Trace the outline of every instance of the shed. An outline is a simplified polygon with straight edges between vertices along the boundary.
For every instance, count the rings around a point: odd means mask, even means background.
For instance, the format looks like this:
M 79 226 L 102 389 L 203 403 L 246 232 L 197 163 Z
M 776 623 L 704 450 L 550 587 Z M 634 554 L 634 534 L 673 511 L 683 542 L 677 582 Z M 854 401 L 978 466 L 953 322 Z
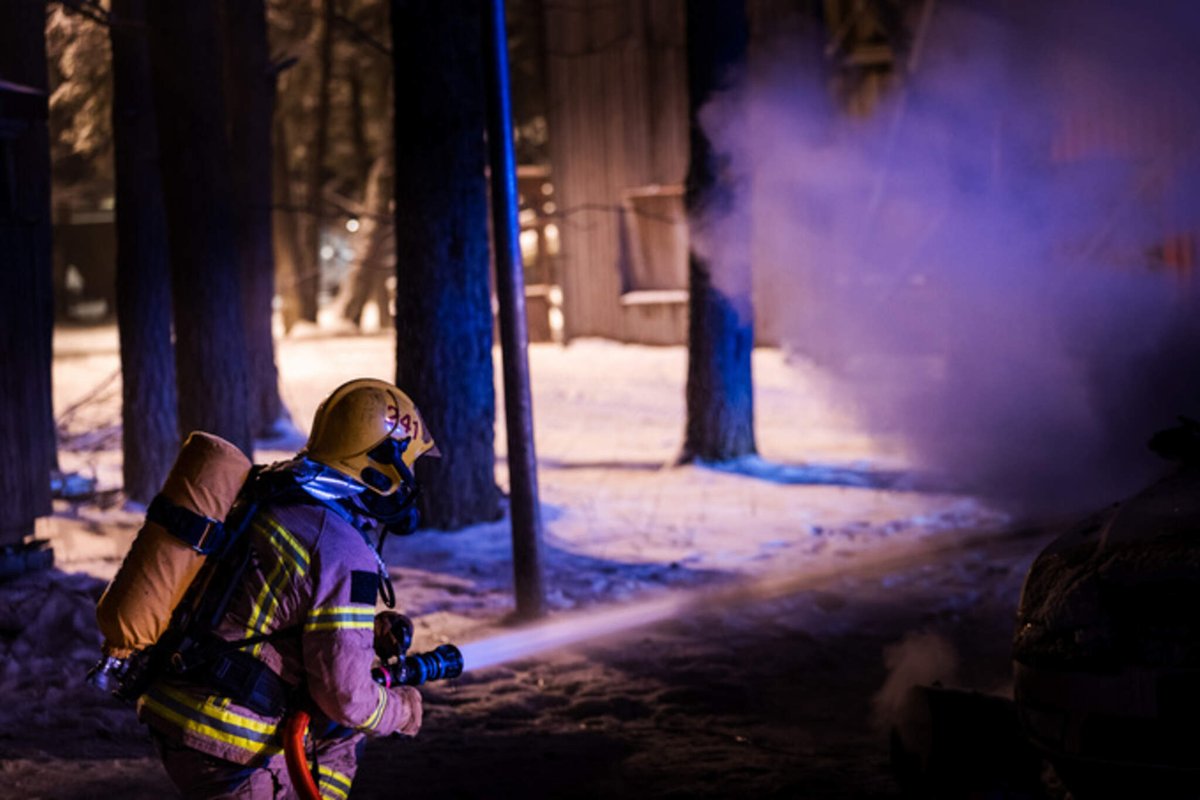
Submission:
M 678 344 L 687 341 L 687 228 L 682 197 L 689 156 L 684 0 L 558 0 L 545 4 L 545 56 L 550 154 L 561 249 L 556 265 L 562 300 L 564 338 L 595 336 L 651 344 Z M 893 52 L 877 4 L 848 0 L 748 0 L 753 60 L 756 41 L 768 39 L 785 29 L 821 40 L 810 81 L 837 76 L 833 89 L 855 102 L 862 114 L 880 94 L 883 76 L 892 68 Z M 759 343 L 772 344 L 773 315 L 782 311 L 764 302 L 757 311 L 756 328 Z M 822 75 L 824 62 L 832 68 Z

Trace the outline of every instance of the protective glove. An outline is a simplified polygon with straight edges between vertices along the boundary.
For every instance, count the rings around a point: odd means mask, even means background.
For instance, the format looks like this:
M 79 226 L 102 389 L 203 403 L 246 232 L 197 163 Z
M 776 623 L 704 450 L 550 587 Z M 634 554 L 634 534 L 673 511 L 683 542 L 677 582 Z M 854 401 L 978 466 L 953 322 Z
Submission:
M 381 661 L 386 664 L 390 659 L 404 655 L 411 644 L 413 627 L 409 618 L 402 614 L 392 611 L 381 611 L 374 618 L 374 650 Z
M 395 730 L 394 734 L 406 736 L 415 736 L 421 727 L 423 716 L 423 706 L 421 694 L 415 687 L 402 685 L 392 687 L 388 690 L 392 697 L 392 701 L 402 703 L 407 710 L 399 727 Z

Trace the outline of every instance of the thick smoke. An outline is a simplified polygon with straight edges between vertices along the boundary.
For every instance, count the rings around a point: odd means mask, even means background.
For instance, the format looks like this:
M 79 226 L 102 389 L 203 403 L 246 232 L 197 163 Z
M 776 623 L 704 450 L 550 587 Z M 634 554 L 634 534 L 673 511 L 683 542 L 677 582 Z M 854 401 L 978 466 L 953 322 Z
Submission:
M 919 39 L 920 47 L 901 54 L 897 83 L 866 118 L 841 111 L 813 67 L 810 46 L 794 42 L 761 47 L 742 85 L 706 107 L 703 118 L 716 147 L 746 179 L 739 210 L 752 226 L 755 302 L 759 318 L 774 320 L 769 334 L 799 357 L 812 359 L 837 375 L 847 403 L 876 434 L 901 437 L 915 463 L 961 487 L 1030 511 L 1068 511 L 1121 498 L 1164 467 L 1144 446 L 1150 434 L 1200 410 L 1200 326 L 1197 319 L 1200 168 L 1200 52 L 1191 46 L 1200 30 L 1200 5 L 1186 0 L 1139 3 L 1072 0 L 1051 4 L 1021 0 L 1007 3 L 938 3 Z
M 954 683 L 959 661 L 958 654 L 951 643 L 937 634 L 925 632 L 909 632 L 900 642 L 885 648 L 884 659 L 888 674 L 884 684 L 872 699 L 872 722 L 879 730 L 887 731 L 896 726 L 903 726 L 905 713 L 909 712 L 910 692 L 913 686 L 948 685 Z

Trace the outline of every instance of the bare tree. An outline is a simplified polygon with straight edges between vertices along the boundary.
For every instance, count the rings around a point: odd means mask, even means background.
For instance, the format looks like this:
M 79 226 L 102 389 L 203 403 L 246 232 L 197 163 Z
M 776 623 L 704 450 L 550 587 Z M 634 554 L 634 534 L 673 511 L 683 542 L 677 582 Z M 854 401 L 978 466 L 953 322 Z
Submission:
M 331 94 L 333 78 L 334 0 L 313 0 L 313 12 L 315 16 L 314 34 L 317 46 L 316 106 L 313 115 L 313 136 L 308 158 L 308 164 L 305 229 L 306 233 L 305 247 L 309 260 L 309 271 L 299 277 L 297 291 L 300 303 L 299 313 L 302 319 L 313 321 L 317 319 L 321 264 L 320 249 L 324 218 L 324 193 L 327 171 L 326 164 L 329 148 L 329 133 L 331 118 Z
M 692 230 L 689 258 L 689 355 L 686 393 L 687 413 L 685 440 L 681 460 L 724 461 L 755 452 L 751 358 L 754 338 L 749 293 L 749 232 L 736 220 L 737 186 L 727 163 L 713 149 L 699 122 L 699 112 L 715 91 L 725 88 L 730 77 L 745 64 L 748 30 L 744 0 L 687 0 L 686 12 L 690 139 L 691 148 L 685 199 Z M 711 246 L 702 252 L 696 245 L 701 236 L 694 226 L 702 219 L 706 226 L 720 226 L 720 233 L 706 232 L 709 239 L 718 239 L 724 257 L 718 281 Z
M 111 29 L 113 84 L 113 141 L 115 167 L 117 250 L 117 309 L 122 371 L 123 473 L 126 496 L 147 504 L 161 487 L 179 444 L 174 355 L 171 344 L 171 296 L 166 224 L 163 208 L 148 49 L 144 29 L 146 0 L 112 0 Z
M 353 145 L 352 174 L 363 188 L 354 260 L 339 289 L 334 308 L 339 318 L 360 327 L 365 304 L 373 301 L 379 309 L 381 326 L 392 324 L 388 278 L 394 276 L 394 242 L 391 212 L 393 196 L 393 140 L 391 126 L 391 65 L 378 40 L 389 38 L 386 9 L 364 2 L 355 9 L 354 33 L 371 37 L 376 46 L 366 46 L 356 40 L 349 43 L 347 58 L 349 98 L 349 133 Z
M 269 55 L 264 0 L 224 0 L 226 70 L 235 227 L 242 279 L 252 433 L 267 437 L 276 431 L 277 424 L 289 419 L 279 395 L 272 329 L 273 302 L 275 291 L 275 268 L 272 235 L 272 126 L 275 97 L 275 74 Z
M 325 123 L 312 110 L 318 99 L 314 93 L 320 85 L 320 59 L 313 56 L 321 50 L 326 27 L 320 0 L 300 0 L 287 4 L 268 4 L 272 30 L 271 41 L 285 54 L 295 59 L 294 67 L 278 75 L 274 130 L 274 239 L 277 258 L 277 287 L 281 302 L 281 314 L 285 331 L 290 331 L 300 321 L 316 321 L 319 277 L 317 242 L 309 236 L 313 230 L 306 188 L 312 178 L 313 148 L 319 127 Z
M 223 436 L 250 454 L 252 447 L 240 269 L 231 207 L 232 186 L 224 104 L 221 89 L 222 65 L 216 0 L 190 0 L 186 2 L 152 2 L 146 8 L 155 103 L 158 122 L 163 191 L 171 262 L 179 418 L 182 432 L 199 429 Z
M 44 0 L 8 0 L 0 5 L 0 80 L 26 88 L 0 87 L 5 94 L 5 108 L 17 118 L 0 125 L 0 354 L 5 370 L 0 399 L 0 546 L 20 543 L 24 536 L 32 533 L 35 518 L 51 513 L 49 477 L 55 461 L 55 440 L 51 393 L 51 361 L 52 311 L 50 261 L 50 166 L 45 93 L 47 87 L 45 35 L 46 8 Z
M 341 285 L 335 304 L 340 318 L 359 326 L 366 303 L 373 300 L 379 309 L 381 325 L 391 323 L 386 278 L 393 273 L 394 245 L 392 224 L 388 216 L 391 198 L 394 197 L 391 159 L 380 156 L 372 166 L 367 181 L 355 260 Z
M 274 249 L 278 258 L 276 271 L 284 330 L 288 331 L 304 317 L 304 302 L 300 294 L 301 281 L 311 268 L 310 259 L 302 244 L 303 227 L 297 213 L 289 162 L 290 128 L 278 106 L 275 110 L 273 152 L 273 196 L 275 207 L 272 217 Z
M 483 8 L 480 0 L 446 3 L 436 0 L 394 0 L 391 4 L 394 59 L 396 172 L 397 382 L 414 396 L 442 452 L 442 459 L 421 459 L 417 473 L 427 487 L 423 507 L 428 524 L 450 529 L 497 518 L 500 512 L 494 477 L 495 402 L 492 360 L 492 319 L 489 288 L 488 201 L 485 177 L 485 104 L 480 47 Z

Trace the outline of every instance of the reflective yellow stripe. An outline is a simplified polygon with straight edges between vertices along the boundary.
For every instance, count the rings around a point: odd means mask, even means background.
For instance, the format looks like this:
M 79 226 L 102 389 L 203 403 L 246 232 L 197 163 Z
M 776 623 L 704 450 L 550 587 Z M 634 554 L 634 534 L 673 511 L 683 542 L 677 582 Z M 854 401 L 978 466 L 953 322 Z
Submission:
M 304 632 L 353 629 L 373 630 L 373 622 L 348 621 L 344 622 L 328 621 L 330 622 L 307 623 L 304 628 Z
M 280 746 L 248 738 L 214 726 L 219 721 L 249 730 L 255 730 L 268 734 L 274 734 L 274 727 L 231 713 L 221 711 L 218 707 L 181 694 L 169 691 L 166 687 L 158 686 L 140 699 L 143 708 L 185 731 L 240 748 L 254 754 L 274 755 L 283 752 Z M 187 714 L 168 707 L 153 696 L 155 690 L 160 690 L 174 701 L 186 707 Z M 200 717 L 207 717 L 212 721 L 206 721 Z
M 260 515 L 261 526 L 260 530 L 265 533 L 275 548 L 285 560 L 294 565 L 298 575 L 302 577 L 306 575 L 310 564 L 310 557 L 307 549 L 302 546 L 299 541 L 274 519 L 266 515 Z
M 278 607 L 278 595 L 289 573 L 302 577 L 307 575 L 310 557 L 306 549 L 274 519 L 264 514 L 255 519 L 254 530 L 266 539 L 276 554 L 277 562 L 268 575 L 255 600 L 250 612 L 245 633 L 246 638 L 266 633 L 273 628 L 274 616 Z M 251 648 L 251 655 L 259 656 L 267 643 L 260 641 Z
M 352 779 L 346 775 L 328 768 L 322 765 L 318 765 L 319 789 L 323 795 L 331 796 L 339 800 L 345 800 L 348 796 L 348 792 L 352 784 Z
M 263 753 L 276 754 L 283 751 L 277 746 L 267 745 L 215 729 L 211 726 L 197 720 L 187 718 L 163 706 L 152 698 L 144 697 L 143 704 L 154 713 L 175 724 L 184 730 L 201 735 L 214 740 L 241 748 L 256 754 Z
M 374 619 L 374 608 L 361 605 L 354 606 L 329 606 L 310 609 L 309 618 L 316 617 L 338 615 L 345 615 L 364 616 Z
M 264 582 L 255 600 L 248 619 L 248 623 L 244 637 L 248 638 L 265 633 L 269 630 L 278 602 L 275 592 L 276 587 L 284 574 L 284 561 L 277 561 L 275 566 Z M 251 654 L 258 657 L 266 643 L 259 642 L 252 647 Z
M 321 781 L 320 783 L 319 790 L 323 798 L 332 798 L 335 800 L 346 800 L 348 794 L 336 785 Z
M 386 690 L 380 686 L 376 686 L 378 692 L 380 697 L 376 708 L 369 718 L 360 728 L 363 730 L 374 730 L 381 720 L 387 705 L 388 695 Z
M 199 698 L 164 684 L 160 684 L 153 688 L 176 702 L 195 708 L 202 713 L 209 714 L 208 708 L 213 710 L 217 713 L 210 715 L 256 732 L 273 736 L 278 725 L 265 722 L 223 709 L 219 705 L 221 701 L 214 698 Z
M 335 606 L 312 609 L 309 613 L 304 630 L 308 632 L 313 631 L 341 629 L 374 629 L 374 608 L 359 606 Z
M 317 768 L 319 775 L 323 777 L 327 777 L 335 781 L 342 783 L 347 786 L 352 785 L 352 779 L 347 775 L 334 770 L 320 763 Z

